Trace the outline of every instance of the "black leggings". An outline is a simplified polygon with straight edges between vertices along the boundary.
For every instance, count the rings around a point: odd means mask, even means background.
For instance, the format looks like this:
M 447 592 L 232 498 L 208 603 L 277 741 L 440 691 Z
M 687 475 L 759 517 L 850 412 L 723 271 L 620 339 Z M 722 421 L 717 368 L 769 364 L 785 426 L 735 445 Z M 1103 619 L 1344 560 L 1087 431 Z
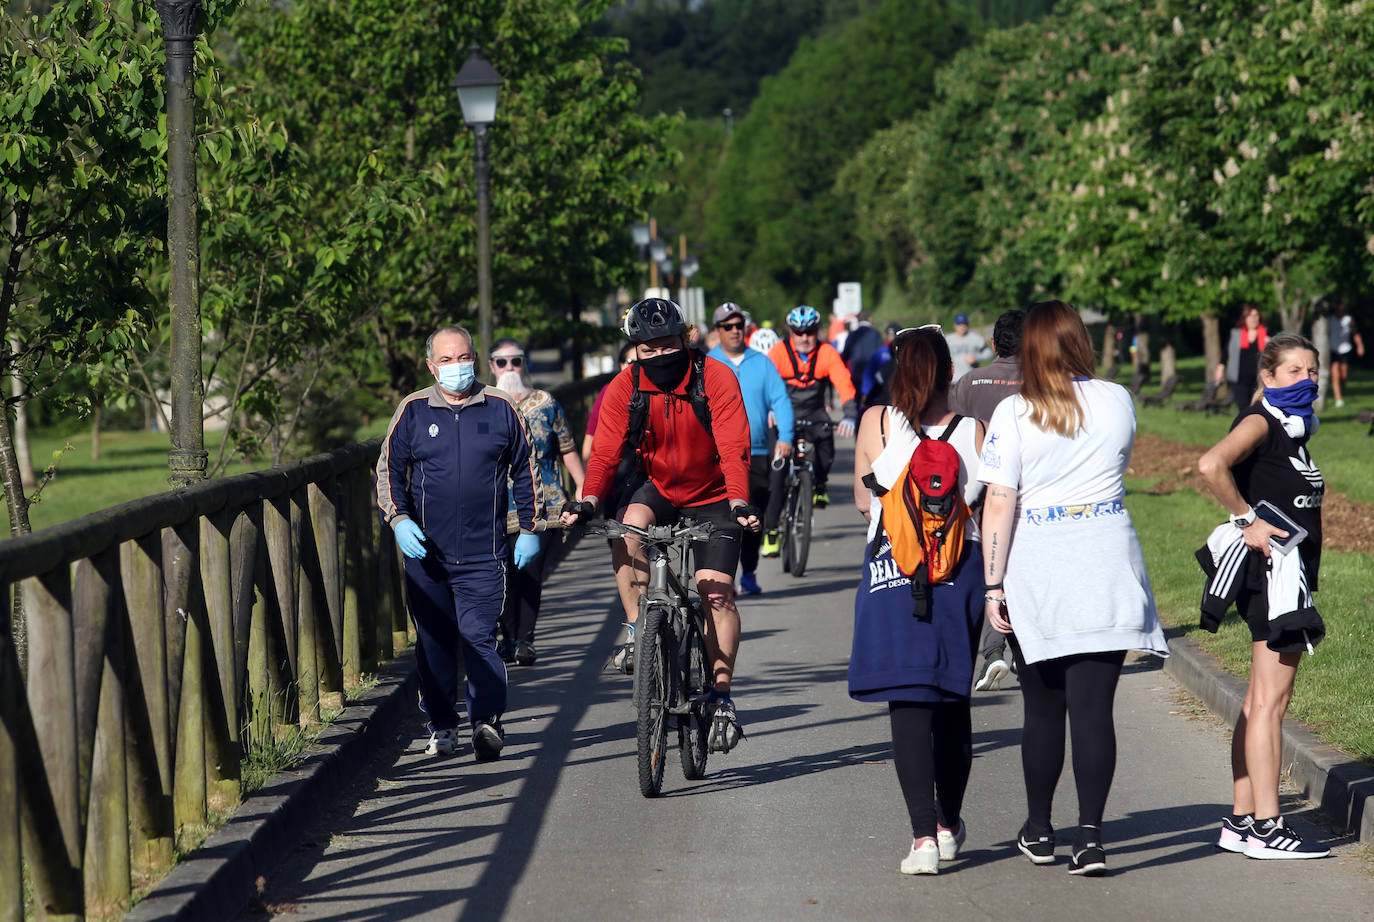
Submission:
M 1053 793 L 1063 769 L 1065 746 L 1065 715 L 1068 714 L 1073 750 L 1073 768 L 1079 807 L 1079 824 L 1100 827 L 1116 764 L 1116 742 L 1112 710 L 1114 696 L 1126 651 L 1071 655 L 1026 665 L 1019 645 L 1012 634 L 1010 640 L 1018 666 L 1018 675 L 1023 694 L 1024 712 L 1022 759 L 1030 822 L 1036 830 L 1050 830 Z
M 914 839 L 936 835 L 936 823 L 953 829 L 958 823 L 972 762 L 970 704 L 966 700 L 935 703 L 895 701 L 889 703 L 895 767 L 910 817 Z

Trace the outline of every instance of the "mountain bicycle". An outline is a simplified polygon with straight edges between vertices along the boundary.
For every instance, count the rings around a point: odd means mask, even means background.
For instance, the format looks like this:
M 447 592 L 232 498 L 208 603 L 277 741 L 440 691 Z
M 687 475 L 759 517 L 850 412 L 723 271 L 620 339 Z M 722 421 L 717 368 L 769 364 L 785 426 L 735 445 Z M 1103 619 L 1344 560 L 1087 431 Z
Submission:
M 643 528 L 611 520 L 590 525 L 588 531 L 614 539 L 633 534 L 643 543 L 649 566 L 648 588 L 640 598 L 635 634 L 633 699 L 636 711 L 637 772 L 642 796 L 655 797 L 661 792 L 670 721 L 677 729 L 682 772 L 686 780 L 699 780 L 705 776 L 711 720 L 707 702 L 712 685 L 711 665 L 705 641 L 705 617 L 693 578 L 684 582 L 677 574 L 693 574 L 691 542 L 709 539 L 714 525 L 684 518 L 678 524 Z
M 803 424 L 799 424 L 791 455 L 781 462 L 788 466 L 779 532 L 780 552 L 784 571 L 796 577 L 803 576 L 807 566 L 812 527 L 814 499 L 814 463 L 812 459 L 813 444 L 800 432 Z M 822 423 L 812 423 L 811 426 L 829 425 Z

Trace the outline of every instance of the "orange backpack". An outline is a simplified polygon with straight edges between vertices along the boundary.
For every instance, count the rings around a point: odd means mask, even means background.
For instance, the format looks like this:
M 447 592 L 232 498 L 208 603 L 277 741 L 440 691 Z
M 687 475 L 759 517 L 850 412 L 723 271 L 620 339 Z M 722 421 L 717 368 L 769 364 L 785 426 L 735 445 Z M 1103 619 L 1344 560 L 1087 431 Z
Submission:
M 890 543 L 893 562 L 910 580 L 917 618 L 926 619 L 930 616 L 930 586 L 950 579 L 962 557 L 965 542 L 966 524 L 972 514 L 958 487 L 959 455 L 948 439 L 964 417 L 956 415 L 938 439 L 926 438 L 922 428 L 917 428 L 918 444 L 891 489 L 884 490 L 871 472 L 863 481 L 879 498 L 881 509 L 879 526 L 868 554 L 875 557 L 885 534 Z M 885 412 L 880 423 L 885 444 Z

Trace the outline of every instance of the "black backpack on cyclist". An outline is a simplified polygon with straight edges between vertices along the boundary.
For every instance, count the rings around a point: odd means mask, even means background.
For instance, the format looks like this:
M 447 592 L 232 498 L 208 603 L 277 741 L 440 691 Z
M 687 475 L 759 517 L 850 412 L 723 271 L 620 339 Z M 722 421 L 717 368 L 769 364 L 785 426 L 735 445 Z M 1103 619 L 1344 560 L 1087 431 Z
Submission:
M 631 366 L 632 392 L 628 406 L 629 422 L 626 441 L 614 483 L 621 484 L 641 467 L 642 460 L 639 456 L 644 435 L 648 427 L 649 399 L 640 388 L 640 366 L 634 362 Z M 687 390 L 687 399 L 690 403 L 698 421 L 709 436 L 713 436 L 711 412 L 704 382 L 706 356 L 697 350 L 692 350 L 692 355 Z M 664 392 L 665 400 L 683 399 L 675 394 Z

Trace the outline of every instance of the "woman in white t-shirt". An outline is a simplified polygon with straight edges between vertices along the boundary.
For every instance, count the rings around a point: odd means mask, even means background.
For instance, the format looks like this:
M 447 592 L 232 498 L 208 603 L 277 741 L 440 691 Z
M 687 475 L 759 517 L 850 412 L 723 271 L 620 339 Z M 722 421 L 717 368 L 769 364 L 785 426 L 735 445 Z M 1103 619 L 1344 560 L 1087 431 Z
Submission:
M 1036 864 L 1053 863 L 1055 840 L 1051 819 L 1052 796 L 1064 764 L 1066 712 L 1069 719 L 1080 826 L 1069 864 L 1070 874 L 1099 875 L 1107 870 L 1099 830 L 1117 759 L 1112 704 L 1126 650 L 1135 649 L 1168 656 L 1141 550 L 1125 506 L 1122 475 L 1129 463 L 1136 422 L 1132 399 L 1124 387 L 1095 379 L 1092 344 L 1076 309 L 1060 300 L 1033 304 L 1025 317 L 1022 345 L 1023 389 L 1000 403 L 989 422 L 978 477 L 988 485 L 982 521 L 986 612 L 994 627 L 1010 635 L 1024 700 L 1022 757 L 1029 816 L 1018 837 L 1018 848 Z
M 955 859 L 967 832 L 960 812 L 972 762 L 970 690 L 975 652 L 983 619 L 982 565 L 975 522 L 968 520 L 960 558 L 946 580 L 929 587 L 929 613 L 917 615 L 911 582 L 894 563 L 886 530 L 879 532 L 881 505 L 874 493 L 897 489 L 920 438 L 944 439 L 960 457 L 958 484 L 967 503 L 974 501 L 983 488 L 970 471 L 976 470 L 980 423 L 951 413 L 947 399 L 954 363 L 938 326 L 898 332 L 891 345 L 895 367 L 891 388 L 892 405 L 871 407 L 863 416 L 855 442 L 855 504 L 870 523 L 867 548 L 856 598 L 853 641 L 848 676 L 851 698 L 888 704 L 894 763 L 911 822 L 912 846 L 899 868 L 905 874 L 936 874 L 940 862 Z

